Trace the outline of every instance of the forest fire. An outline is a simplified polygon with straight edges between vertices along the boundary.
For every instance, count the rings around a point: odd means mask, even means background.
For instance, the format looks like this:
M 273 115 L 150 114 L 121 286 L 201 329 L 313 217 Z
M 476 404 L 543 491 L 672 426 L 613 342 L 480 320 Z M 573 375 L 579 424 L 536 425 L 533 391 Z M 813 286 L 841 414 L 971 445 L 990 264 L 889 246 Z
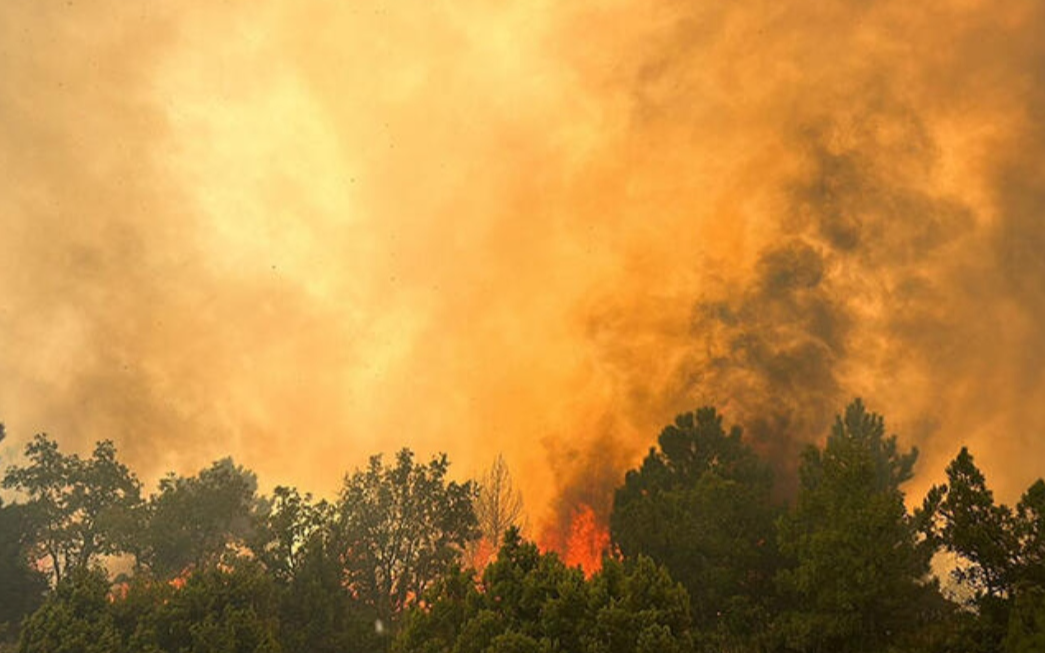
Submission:
M 581 504 L 572 510 L 568 525 L 559 531 L 553 526 L 546 527 L 540 539 L 540 548 L 545 551 L 556 551 L 570 568 L 579 566 L 588 578 L 601 569 L 603 555 L 608 551 L 610 538 L 607 526 L 598 517 L 593 509 L 585 504 Z
M 0 418 L 0 518 L 0 652 L 98 649 L 323 651 L 508 650 L 695 650 L 706 644 L 753 651 L 777 644 L 796 652 L 1045 650 L 1045 329 L 1045 83 L 1045 0 L 622 2 L 297 3 L 292 0 L 64 3 L 0 2 L 0 153 Z M 132 582 L 111 591 L 116 571 Z

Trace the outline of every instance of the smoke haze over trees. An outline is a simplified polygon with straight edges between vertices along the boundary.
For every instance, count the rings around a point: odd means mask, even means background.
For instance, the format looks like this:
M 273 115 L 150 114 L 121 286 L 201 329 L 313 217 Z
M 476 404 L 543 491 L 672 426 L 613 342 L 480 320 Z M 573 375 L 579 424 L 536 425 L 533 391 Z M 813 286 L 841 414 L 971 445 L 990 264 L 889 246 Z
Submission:
M 442 566 L 475 530 L 463 500 L 494 456 L 502 456 L 529 517 L 522 537 L 592 575 L 607 544 L 635 563 L 594 582 L 548 563 L 531 581 L 560 580 L 588 602 L 585 638 L 620 626 L 595 598 L 627 602 L 632 580 L 672 593 L 660 570 L 687 590 L 691 641 L 727 643 L 752 620 L 793 646 L 833 645 L 811 633 L 825 618 L 847 634 L 873 631 L 838 605 L 875 606 L 880 623 L 895 623 L 873 584 L 822 597 L 829 570 L 875 558 L 815 516 L 823 508 L 856 530 L 880 528 L 905 555 L 905 576 L 888 581 L 904 600 L 928 591 L 915 615 L 959 627 L 961 642 L 926 627 L 927 646 L 1034 650 L 1042 622 L 1040 461 L 1045 457 L 1045 120 L 1045 5 L 1039 0 L 796 0 L 441 2 L 240 0 L 152 3 L 3 0 L 0 7 L 0 410 L 10 429 L 0 445 L 5 467 L 0 568 L 23 589 L 4 615 L 41 614 L 26 632 L 46 633 L 51 622 L 96 643 L 162 641 L 164 646 L 222 646 L 240 633 L 256 646 L 335 651 L 376 634 L 372 624 L 421 601 L 415 582 L 379 607 L 344 588 L 345 557 L 375 562 L 360 533 L 389 533 L 388 514 L 412 509 L 412 497 L 377 493 L 392 462 L 346 488 L 345 470 L 364 470 L 372 452 L 411 452 L 421 486 L 444 485 L 456 526 L 440 543 L 407 538 L 408 559 L 421 545 Z M 906 482 L 830 494 L 836 460 L 878 460 L 831 428 L 839 407 L 856 395 L 888 409 L 898 458 L 917 447 L 919 472 Z M 742 446 L 727 453 L 760 463 L 736 475 L 703 461 L 678 469 L 672 439 L 733 438 L 696 420 L 662 443 L 650 437 L 700 405 L 743 428 Z M 473 599 L 441 623 L 484 630 L 506 651 L 546 646 L 537 631 L 490 623 Z M 105 582 L 92 569 L 117 553 L 128 577 L 129 614 L 150 612 L 140 630 L 103 603 Z M 924 563 L 911 538 L 960 561 L 941 593 L 917 579 Z M 177 614 L 200 615 L 213 594 L 230 606 L 223 621 L 182 633 Z M 404 561 L 395 555 L 369 587 L 388 591 Z M 372 512 L 353 515 L 338 492 L 351 489 Z M 687 568 L 678 561 L 728 548 L 732 555 Z M 724 598 L 734 601 L 730 624 L 708 625 Z M 822 540 L 850 547 L 832 561 L 816 554 Z M 475 517 L 488 540 L 501 537 L 480 506 Z M 459 479 L 427 466 L 444 452 Z M 647 645 L 687 645 L 650 631 Z M 635 534 L 644 518 L 673 528 Z M 871 513 L 846 508 L 859 498 L 877 506 Z M 753 516 L 734 531 L 731 510 Z M 657 602 L 647 626 L 664 627 Z M 953 589 L 961 608 L 936 599 Z
M 363 465 L 369 452 L 407 446 L 425 456 L 441 450 L 475 473 L 500 451 L 513 468 L 538 533 L 583 497 L 605 524 L 612 489 L 643 456 L 649 433 L 695 405 L 716 405 L 737 420 L 774 465 L 794 465 L 802 448 L 828 431 L 834 411 L 851 395 L 876 397 L 935 471 L 962 445 L 974 447 L 1001 495 L 1012 503 L 1035 475 L 1026 462 L 1040 457 L 1045 383 L 1042 153 L 1045 10 L 1037 0 L 950 0 L 658 2 L 542 2 L 496 7 L 472 0 L 409 7 L 377 0 L 321 8 L 278 0 L 132 5 L 117 1 L 64 5 L 12 0 L 0 5 L 1 77 L 9 82 L 0 93 L 0 318 L 0 410 L 19 439 L 48 427 L 83 456 L 96 438 L 110 438 L 149 485 L 170 468 L 186 475 L 227 454 L 283 486 L 308 479 L 318 492 L 335 492 L 345 467 Z M 793 491 L 794 467 L 776 476 Z M 598 482 L 585 472 L 598 458 Z
M 721 414 L 709 407 L 679 415 L 615 492 L 608 536 L 583 542 L 571 537 L 561 555 L 522 537 L 506 465 L 499 458 L 478 483 L 450 480 L 446 454 L 421 463 L 405 448 L 387 465 L 380 455 L 344 477 L 342 490 L 333 503 L 282 485 L 268 495 L 258 492 L 255 474 L 226 457 L 188 478 L 169 474 L 147 498 L 109 441 L 99 442 L 90 460 L 65 453 L 52 438 L 40 434 L 27 445 L 24 461 L 7 467 L 3 484 L 18 491 L 13 503 L 0 504 L 0 565 L 5 581 L 0 597 L 0 650 L 41 653 L 69 650 L 98 652 L 317 651 L 605 652 L 872 653 L 1021 653 L 1038 650 L 1045 621 L 1045 480 L 1033 482 L 1013 508 L 997 502 L 968 450 L 963 447 L 946 470 L 947 483 L 931 487 L 918 509 L 910 510 L 905 488 L 913 477 L 918 450 L 904 450 L 879 416 L 857 399 L 840 414 L 822 446 L 810 445 L 802 452 L 796 496 L 786 503 L 774 496 L 770 470 L 737 426 L 726 430 Z M 480 508 L 483 495 L 499 504 L 506 529 L 490 559 L 465 567 L 466 555 L 490 536 L 483 529 L 491 507 Z M 599 559 L 577 561 L 575 547 L 593 547 Z

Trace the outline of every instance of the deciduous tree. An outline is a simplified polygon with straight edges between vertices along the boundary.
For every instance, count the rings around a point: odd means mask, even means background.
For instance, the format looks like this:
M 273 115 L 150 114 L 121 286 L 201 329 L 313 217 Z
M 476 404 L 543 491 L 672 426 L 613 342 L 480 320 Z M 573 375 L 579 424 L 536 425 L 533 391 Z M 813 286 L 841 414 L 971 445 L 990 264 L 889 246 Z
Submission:
M 249 547 L 275 578 L 283 583 L 291 582 L 314 548 L 314 542 L 328 537 L 334 522 L 334 506 L 324 500 L 315 501 L 310 493 L 302 495 L 293 487 L 279 486 L 274 489 L 272 497 L 261 501 L 255 516 L 255 526 L 248 539 Z
M 475 502 L 475 508 L 480 534 L 479 538 L 469 544 L 466 550 L 466 561 L 469 565 L 481 569 L 491 555 L 495 554 L 506 531 L 513 526 L 523 529 L 525 525 L 524 508 L 521 492 L 515 487 L 508 467 L 502 455 L 498 454 L 491 466 L 481 477 L 478 482 L 478 492 Z
M 140 561 L 161 577 L 175 576 L 191 568 L 198 569 L 219 560 L 221 556 L 236 546 L 245 544 L 256 521 L 255 517 L 257 480 L 253 472 L 235 464 L 231 458 L 223 458 L 192 477 L 185 478 L 171 474 L 161 480 L 159 492 L 150 498 L 142 545 L 138 553 Z
M 429 585 L 459 561 L 465 544 L 479 536 L 473 504 L 476 492 L 473 482 L 458 483 L 447 478 L 449 463 L 445 455 L 435 456 L 426 465 L 416 464 L 412 452 L 404 448 L 397 454 L 395 466 L 386 466 L 379 455 L 371 458 L 367 467 L 346 477 L 337 505 L 338 525 L 338 552 L 346 567 L 348 583 L 355 593 L 375 608 L 379 617 L 388 626 L 407 605 L 421 597 Z
M 23 618 L 38 608 L 42 602 L 48 586 L 46 575 L 30 565 L 29 549 L 31 542 L 30 521 L 26 512 L 26 507 L 18 504 L 6 505 L 0 499 L 0 649 L 3 642 L 17 637 L 18 628 Z
M 27 506 L 35 525 L 33 530 L 36 554 L 47 561 L 56 584 L 72 570 L 88 568 L 99 556 L 117 554 L 127 550 L 129 536 L 133 533 L 134 515 L 141 503 L 140 484 L 134 474 L 116 458 L 116 449 L 111 441 L 98 442 L 90 458 L 84 459 L 75 454 L 63 454 L 56 443 L 45 434 L 39 434 L 26 446 L 27 465 L 9 467 L 2 484 L 27 495 Z
M 97 569 L 73 568 L 65 575 L 43 605 L 27 619 L 21 634 L 18 649 L 19 653 L 120 653 L 124 649 L 110 609 L 109 592 L 110 586 L 104 571 Z

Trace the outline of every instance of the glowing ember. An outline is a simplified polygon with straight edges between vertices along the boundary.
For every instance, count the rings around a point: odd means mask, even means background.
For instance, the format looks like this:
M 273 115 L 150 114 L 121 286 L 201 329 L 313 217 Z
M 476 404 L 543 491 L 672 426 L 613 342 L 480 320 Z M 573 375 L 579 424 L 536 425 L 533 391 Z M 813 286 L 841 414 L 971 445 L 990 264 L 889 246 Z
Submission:
M 183 589 L 192 573 L 192 567 L 186 567 L 182 572 L 167 582 L 172 587 L 178 590 Z

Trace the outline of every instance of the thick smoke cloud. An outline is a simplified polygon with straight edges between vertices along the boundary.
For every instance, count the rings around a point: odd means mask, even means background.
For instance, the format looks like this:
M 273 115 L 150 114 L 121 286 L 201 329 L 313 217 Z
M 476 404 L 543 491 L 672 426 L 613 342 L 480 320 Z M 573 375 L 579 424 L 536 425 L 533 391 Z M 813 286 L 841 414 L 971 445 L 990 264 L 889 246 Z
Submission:
M 0 5 L 0 356 L 0 418 L 7 422 L 11 449 L 40 429 L 77 448 L 108 436 L 147 478 L 172 468 L 186 473 L 229 451 L 271 483 L 288 482 L 325 493 L 372 452 L 408 445 L 423 454 L 446 449 L 462 474 L 476 472 L 502 450 L 540 523 L 583 502 L 604 513 L 611 488 L 676 413 L 713 402 L 786 472 L 800 446 L 823 437 L 833 415 L 853 396 L 862 395 L 906 441 L 922 448 L 926 484 L 963 443 L 971 446 L 1003 496 L 1010 497 L 1041 472 L 1045 296 L 1045 125 L 1045 10 L 1037 0 L 899 2 L 536 2 L 513 8 L 478 2 L 49 3 L 11 0 Z

